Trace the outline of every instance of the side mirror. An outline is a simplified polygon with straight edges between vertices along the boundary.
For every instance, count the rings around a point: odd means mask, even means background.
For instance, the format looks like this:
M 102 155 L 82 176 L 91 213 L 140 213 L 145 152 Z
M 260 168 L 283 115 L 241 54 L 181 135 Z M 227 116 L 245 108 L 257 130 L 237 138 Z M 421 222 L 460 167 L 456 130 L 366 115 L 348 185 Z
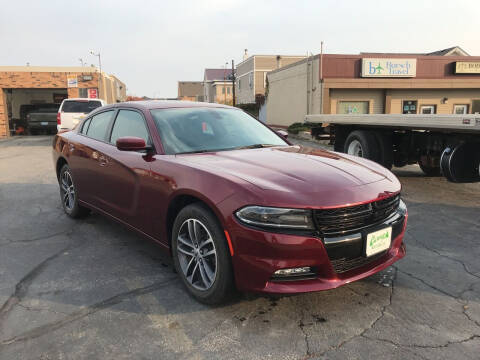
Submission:
M 117 149 L 123 151 L 135 151 L 144 150 L 148 148 L 146 144 L 144 139 L 137 137 L 122 137 L 118 139 L 117 138 L 116 145 Z
M 283 130 L 278 130 L 275 132 L 283 138 L 287 139 L 288 137 L 288 132 Z

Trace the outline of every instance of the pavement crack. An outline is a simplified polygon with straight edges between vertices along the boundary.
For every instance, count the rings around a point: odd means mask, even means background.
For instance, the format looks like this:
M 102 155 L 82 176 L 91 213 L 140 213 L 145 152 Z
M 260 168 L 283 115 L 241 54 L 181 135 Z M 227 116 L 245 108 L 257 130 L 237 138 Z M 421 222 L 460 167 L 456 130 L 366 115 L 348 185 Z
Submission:
M 424 280 L 421 278 L 413 274 L 397 268 L 397 271 L 414 279 L 419 281 L 428 287 L 441 293 L 448 296 L 458 300 L 458 296 L 454 294 L 452 294 L 429 283 Z
M 8 239 L 1 239 L 5 241 L 5 242 L 0 244 L 0 247 L 12 244 L 19 243 L 27 243 L 44 240 L 55 237 L 55 236 L 64 235 L 68 235 L 68 233 L 72 230 L 67 230 L 63 231 L 38 237 L 29 239 L 14 240 Z
M 305 359 L 307 359 L 311 357 L 312 355 L 310 347 L 309 339 L 309 335 L 308 334 L 305 330 L 305 312 L 302 307 L 302 309 L 301 314 L 302 312 L 302 317 L 298 324 L 298 326 L 300 330 L 304 336 L 305 345 L 306 349 Z
M 145 287 L 138 288 L 119 294 L 72 313 L 64 318 L 54 322 L 36 327 L 23 333 L 8 339 L 0 341 L 0 348 L 15 343 L 25 341 L 37 338 L 41 336 L 61 328 L 64 326 L 102 310 L 120 303 L 131 298 L 135 297 L 156 291 L 176 281 L 177 277 L 176 276 L 162 282 L 155 283 Z
M 424 349 L 440 349 L 445 348 L 451 345 L 458 344 L 462 344 L 476 339 L 480 339 L 480 335 L 475 334 L 467 338 L 461 340 L 453 341 L 449 341 L 444 344 L 436 345 L 431 345 L 409 344 L 402 344 L 388 339 L 376 338 L 369 337 L 365 335 L 360 335 L 366 339 L 388 343 L 397 347 L 415 348 Z
M 5 318 L 12 309 L 19 303 L 20 303 L 25 296 L 30 286 L 33 282 L 44 270 L 50 263 L 70 248 L 71 244 L 66 247 L 55 253 L 47 258 L 37 265 L 24 276 L 15 286 L 14 292 L 7 300 L 0 309 L 0 325 Z
M 426 245 L 421 241 L 414 235 L 411 232 L 407 231 L 408 235 L 412 237 L 416 243 L 417 242 L 420 245 L 425 249 L 429 251 L 433 252 L 439 256 L 450 260 L 462 265 L 464 269 L 464 271 L 470 275 L 480 279 L 480 275 L 477 274 L 469 270 L 465 263 L 462 261 L 450 256 L 444 254 L 437 250 Z
M 396 270 L 391 280 L 390 294 L 388 303 L 381 308 L 380 314 L 369 326 L 365 328 L 360 332 L 342 341 L 337 345 L 333 346 L 319 354 L 318 356 L 322 356 L 329 352 L 333 350 L 337 351 L 341 348 L 347 343 L 358 337 L 366 337 L 365 334 L 367 331 L 373 329 L 380 320 L 385 316 L 387 308 L 392 305 L 393 298 L 394 292 L 394 284 L 398 272 L 398 268 L 394 266 L 391 267 Z

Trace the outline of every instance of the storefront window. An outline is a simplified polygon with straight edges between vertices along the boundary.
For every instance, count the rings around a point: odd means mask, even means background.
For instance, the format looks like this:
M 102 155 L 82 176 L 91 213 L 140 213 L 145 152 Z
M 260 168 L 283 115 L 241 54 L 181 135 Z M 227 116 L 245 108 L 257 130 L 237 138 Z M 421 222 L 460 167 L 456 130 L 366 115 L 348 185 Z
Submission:
M 369 102 L 367 101 L 339 101 L 338 104 L 337 109 L 337 113 L 340 114 L 368 114 L 369 112 Z
M 460 105 L 454 105 L 454 114 L 467 114 L 468 112 L 468 105 L 464 104 Z
M 404 100 L 402 104 L 402 113 L 405 114 L 416 114 L 417 112 L 417 101 L 415 100 Z
M 436 112 L 436 105 L 423 105 L 421 106 L 420 107 L 420 113 L 423 114 L 435 114 Z

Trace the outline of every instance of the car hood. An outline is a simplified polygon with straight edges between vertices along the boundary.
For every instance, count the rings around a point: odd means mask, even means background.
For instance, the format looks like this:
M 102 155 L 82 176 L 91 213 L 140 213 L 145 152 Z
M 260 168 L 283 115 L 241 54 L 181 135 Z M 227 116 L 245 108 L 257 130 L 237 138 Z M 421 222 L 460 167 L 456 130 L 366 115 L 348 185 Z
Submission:
M 396 178 L 388 170 L 373 162 L 359 158 L 324 150 L 298 146 L 280 147 L 227 151 L 212 153 L 178 155 L 182 160 L 205 169 L 209 169 L 218 173 L 224 173 L 235 176 L 264 190 L 269 190 L 293 192 L 316 192 L 331 189 L 349 188 L 368 184 L 384 180 L 397 182 Z

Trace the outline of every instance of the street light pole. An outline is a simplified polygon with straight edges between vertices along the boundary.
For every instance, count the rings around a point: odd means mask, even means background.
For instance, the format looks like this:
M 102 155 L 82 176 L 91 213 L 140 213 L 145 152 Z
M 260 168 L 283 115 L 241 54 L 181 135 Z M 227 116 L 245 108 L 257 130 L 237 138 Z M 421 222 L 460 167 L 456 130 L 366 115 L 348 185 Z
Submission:
M 99 71 L 98 88 L 99 86 L 98 93 L 99 91 L 98 97 L 101 98 L 100 94 L 101 92 L 101 83 L 103 79 L 102 77 L 102 73 L 101 58 L 100 52 L 99 51 L 97 55 L 93 50 L 90 50 L 90 54 L 98 57 L 99 65 Z
M 235 88 L 236 79 L 235 74 L 234 61 L 232 58 L 232 72 L 231 76 L 232 84 L 232 105 L 234 106 L 236 105 Z
M 226 69 L 228 65 L 228 62 L 226 62 L 224 66 L 224 81 L 223 85 L 224 99 L 224 103 L 226 106 L 226 91 L 227 93 L 226 84 Z

